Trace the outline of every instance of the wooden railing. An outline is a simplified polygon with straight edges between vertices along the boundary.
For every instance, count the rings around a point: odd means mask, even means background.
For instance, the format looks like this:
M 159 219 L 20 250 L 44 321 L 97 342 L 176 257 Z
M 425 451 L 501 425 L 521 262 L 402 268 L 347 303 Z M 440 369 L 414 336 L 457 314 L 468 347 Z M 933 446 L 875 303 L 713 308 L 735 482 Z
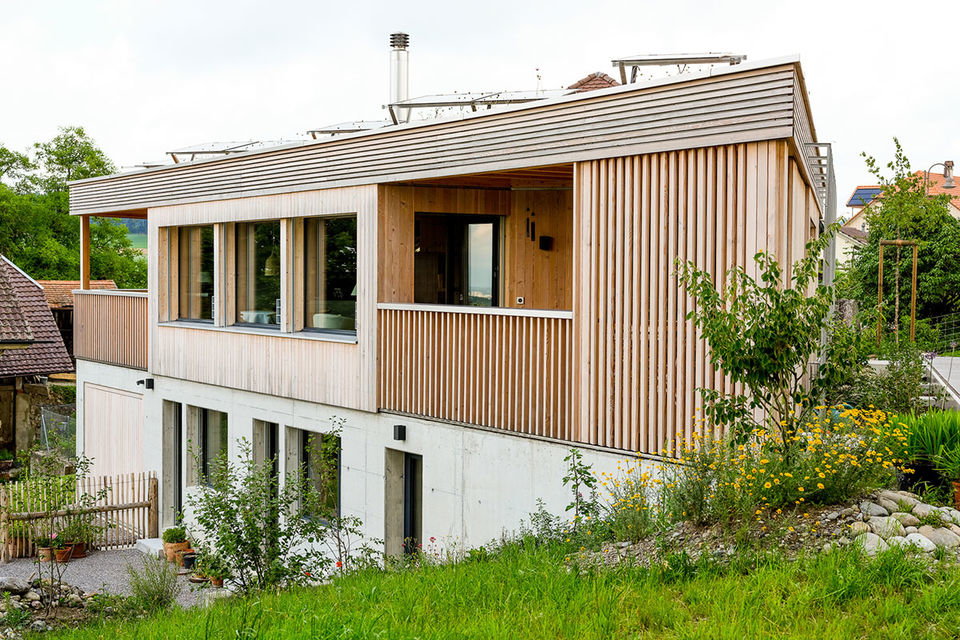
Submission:
M 567 440 L 576 440 L 573 427 L 571 352 L 572 348 L 572 314 L 568 312 L 401 304 L 379 304 L 379 407 L 387 410 L 485 426 Z
M 147 292 L 126 290 L 83 290 L 74 293 L 74 355 L 78 358 L 127 367 L 146 370 L 148 353 Z

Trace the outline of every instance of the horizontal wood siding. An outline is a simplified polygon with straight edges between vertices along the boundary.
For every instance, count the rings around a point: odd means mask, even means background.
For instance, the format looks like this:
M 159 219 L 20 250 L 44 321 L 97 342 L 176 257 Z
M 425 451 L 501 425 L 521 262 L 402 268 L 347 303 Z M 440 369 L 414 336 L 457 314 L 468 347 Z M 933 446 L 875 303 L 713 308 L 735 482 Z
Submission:
M 320 141 L 301 146 L 148 170 L 72 183 L 70 190 L 70 207 L 73 214 L 110 213 L 173 204 L 334 187 L 401 181 L 536 166 L 745 141 L 783 139 L 794 135 L 795 94 L 799 89 L 798 63 L 788 63 L 704 77 L 598 92 L 450 121 L 418 123 Z
M 74 351 L 77 358 L 145 370 L 148 362 L 148 298 L 146 292 L 100 291 L 89 290 L 76 293 L 74 307 Z
M 678 286 L 674 260 L 691 261 L 715 274 L 719 284 L 726 269 L 740 265 L 755 273 L 752 255 L 766 248 L 784 261 L 797 259 L 810 235 L 810 214 L 816 215 L 810 189 L 802 179 L 785 141 L 742 144 L 581 163 L 576 166 L 575 274 L 573 351 L 579 441 L 613 448 L 657 454 L 690 437 L 698 427 L 699 387 L 731 391 L 731 383 L 708 363 L 708 348 L 687 316 L 695 304 Z
M 515 312 L 479 313 L 451 311 L 379 309 L 380 367 L 379 406 L 383 409 L 567 440 L 576 440 L 572 427 L 571 348 L 572 321 L 565 317 L 519 316 Z

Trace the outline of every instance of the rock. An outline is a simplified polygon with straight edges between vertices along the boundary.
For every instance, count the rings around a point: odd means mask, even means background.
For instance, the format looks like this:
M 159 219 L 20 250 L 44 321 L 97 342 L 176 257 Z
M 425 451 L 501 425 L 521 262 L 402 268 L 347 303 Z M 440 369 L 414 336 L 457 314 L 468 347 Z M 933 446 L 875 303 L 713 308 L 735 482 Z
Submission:
M 959 526 L 955 524 L 951 524 L 946 527 L 955 534 L 959 536 L 960 536 L 960 526 Z
M 862 501 L 860 504 L 860 510 L 863 514 L 871 516 L 888 516 L 889 512 L 883 507 L 873 502 L 867 501 Z
M 847 507 L 840 511 L 840 517 L 846 517 L 854 515 L 859 511 L 855 507 Z
M 41 598 L 40 594 L 35 591 L 31 589 L 24 594 L 23 599 L 28 602 L 40 602 Z
M 920 527 L 918 533 L 926 537 L 938 547 L 953 548 L 960 546 L 960 537 L 949 529 L 942 527 L 935 528 L 928 525 Z
M 827 514 L 824 517 L 825 520 L 830 521 L 837 520 L 840 516 L 841 515 L 839 511 L 835 511 Z
M 960 525 L 960 512 L 956 509 L 949 508 L 945 508 L 941 510 L 954 525 Z
M 914 506 L 912 512 L 916 517 L 920 518 L 924 518 L 928 516 L 935 511 L 939 511 L 936 507 L 923 503 L 919 503 Z
M 905 526 L 905 532 L 908 534 L 912 533 L 916 533 L 919 531 L 918 530 L 917 526 Z
M 83 607 L 83 601 L 81 597 L 75 594 L 69 594 L 64 600 L 66 606 L 73 607 Z
M 850 534 L 855 537 L 870 532 L 870 527 L 868 524 L 861 522 L 855 522 L 850 525 Z
M 896 519 L 892 517 L 872 517 L 868 524 L 871 531 L 884 539 L 895 537 L 902 537 L 906 535 L 903 525 Z
M 881 551 L 887 550 L 889 546 L 881 537 L 873 533 L 868 532 L 860 535 L 853 541 L 859 545 L 866 554 L 871 556 Z
M 898 505 L 897 511 L 907 511 L 920 502 L 919 500 L 911 494 L 904 492 L 891 491 L 887 490 L 879 492 L 878 496 L 882 499 L 888 500 L 897 505 Z M 905 509 L 899 508 L 899 504 L 908 507 Z
M 837 543 L 842 546 L 845 546 L 851 544 L 851 539 L 846 536 L 842 536 L 838 538 Z
M 822 547 L 822 551 L 826 553 L 830 552 L 833 548 L 833 545 L 829 542 L 825 542 Z
M 898 512 L 894 513 L 890 516 L 896 519 L 905 527 L 911 526 L 915 527 L 920 525 L 920 521 L 914 514 Z
M 914 547 L 924 552 L 932 552 L 936 549 L 936 545 L 928 538 L 918 533 L 909 533 L 905 539 L 906 544 L 912 547 Z
M 903 547 L 908 545 L 906 538 L 902 536 L 892 536 L 886 540 L 889 546 L 894 547 Z
M 0 591 L 6 592 L 17 595 L 22 594 L 30 590 L 30 584 L 26 580 L 15 577 L 0 577 Z
M 891 514 L 902 510 L 896 501 L 892 500 L 883 497 L 877 498 L 877 503 Z

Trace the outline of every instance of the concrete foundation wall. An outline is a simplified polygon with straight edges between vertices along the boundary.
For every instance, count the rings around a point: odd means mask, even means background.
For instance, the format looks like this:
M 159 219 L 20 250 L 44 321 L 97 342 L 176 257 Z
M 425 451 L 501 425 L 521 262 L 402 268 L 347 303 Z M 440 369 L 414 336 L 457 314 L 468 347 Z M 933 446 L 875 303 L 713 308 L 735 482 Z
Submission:
M 172 439 L 163 429 L 164 400 L 181 403 L 184 408 L 184 432 L 188 433 L 185 407 L 194 406 L 228 413 L 231 457 L 239 456 L 241 437 L 253 443 L 255 421 L 278 422 L 283 433 L 289 427 L 320 433 L 330 432 L 336 419 L 343 419 L 341 477 L 341 512 L 362 519 L 367 537 L 384 539 L 385 520 L 386 449 L 422 455 L 422 540 L 436 539 L 435 546 L 478 546 L 516 530 L 536 508 L 539 498 L 553 514 L 562 514 L 571 497 L 562 484 L 569 445 L 435 421 L 390 414 L 357 411 L 154 376 L 155 390 L 143 391 L 143 469 L 171 475 Z M 127 390 L 146 375 L 142 372 L 82 363 L 78 368 L 80 380 Z M 593 465 L 594 472 L 613 472 L 625 455 L 583 448 L 584 462 Z M 165 477 L 161 489 L 161 527 L 173 523 L 172 478 Z M 279 438 L 280 472 L 286 474 L 288 438 Z M 393 440 L 393 425 L 406 424 L 406 440 Z M 184 436 L 183 450 L 189 446 Z M 184 450 L 185 467 L 189 457 Z

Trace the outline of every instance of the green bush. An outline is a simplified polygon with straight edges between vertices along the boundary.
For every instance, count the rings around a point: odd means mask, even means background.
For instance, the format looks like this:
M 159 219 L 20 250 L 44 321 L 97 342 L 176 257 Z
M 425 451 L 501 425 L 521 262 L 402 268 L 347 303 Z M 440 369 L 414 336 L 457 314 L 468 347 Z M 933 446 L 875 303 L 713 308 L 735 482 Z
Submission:
M 182 527 L 177 526 L 165 529 L 162 535 L 162 542 L 170 544 L 181 543 L 186 541 L 186 530 Z
M 169 608 L 175 603 L 181 589 L 175 568 L 171 564 L 157 557 L 146 555 L 139 566 L 127 565 L 131 593 L 139 605 L 146 611 L 154 611 Z

